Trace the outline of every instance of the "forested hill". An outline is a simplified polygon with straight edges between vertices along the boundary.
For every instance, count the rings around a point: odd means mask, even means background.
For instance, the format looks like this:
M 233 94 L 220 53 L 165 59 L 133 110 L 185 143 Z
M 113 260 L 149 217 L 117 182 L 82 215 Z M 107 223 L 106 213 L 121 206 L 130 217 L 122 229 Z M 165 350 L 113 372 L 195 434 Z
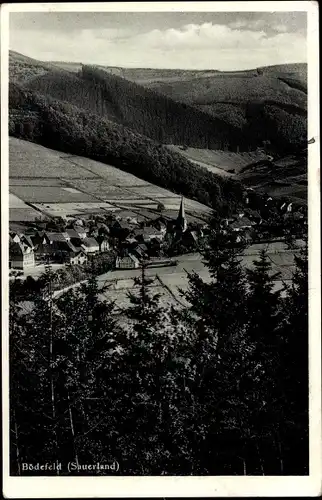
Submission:
M 221 212 L 227 208 L 234 208 L 241 202 L 243 190 L 240 184 L 229 179 L 223 179 L 203 168 L 192 164 L 187 159 L 150 139 L 138 134 L 127 128 L 65 102 L 55 100 L 50 97 L 23 89 L 17 85 L 11 83 L 9 95 L 10 112 L 9 117 L 9 129 L 10 135 L 37 143 L 46 147 L 73 154 L 88 157 L 117 167 L 133 174 L 143 179 L 176 192 L 212 207 Z
M 121 124 L 135 131 L 161 143 L 186 144 L 193 147 L 236 150 L 238 146 L 241 151 L 249 148 L 249 138 L 245 137 L 243 131 L 227 122 L 184 103 L 175 102 L 168 97 L 95 67 L 83 66 L 78 74 L 56 70 L 47 72 L 32 79 L 25 84 L 25 88 L 38 92 L 69 103 Z
M 303 64 L 280 65 L 236 72 L 205 71 L 100 67 L 96 66 L 84 66 L 80 63 L 44 63 L 10 51 L 9 71 L 10 81 L 21 84 L 27 89 L 36 91 L 70 103 L 111 120 L 162 143 L 187 145 L 191 147 L 248 151 L 262 146 L 264 141 L 271 143 L 272 153 L 285 154 L 307 137 L 307 66 Z

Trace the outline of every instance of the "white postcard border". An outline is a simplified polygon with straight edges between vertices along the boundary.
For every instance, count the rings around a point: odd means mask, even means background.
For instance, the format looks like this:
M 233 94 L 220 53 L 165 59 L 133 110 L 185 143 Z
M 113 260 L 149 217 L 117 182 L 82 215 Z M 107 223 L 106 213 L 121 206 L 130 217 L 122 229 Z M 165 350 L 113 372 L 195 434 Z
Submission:
M 320 141 L 319 120 L 319 87 L 318 2 L 301 1 L 267 2 L 181 2 L 75 3 L 4 4 L 1 9 L 1 157 L 2 164 L 1 177 L 1 207 L 2 289 L 2 380 L 3 426 L 3 493 L 6 498 L 66 498 L 77 497 L 81 498 L 102 497 L 160 497 L 277 496 L 318 496 L 322 493 L 321 412 L 321 355 L 320 232 L 320 164 L 319 145 Z M 309 391 L 310 397 L 310 476 L 264 477 L 247 476 L 164 477 L 15 477 L 9 475 L 9 409 L 8 306 L 8 212 L 8 56 L 9 12 L 33 12 L 93 12 L 97 11 L 114 12 L 126 11 L 131 12 L 169 12 L 188 11 L 192 12 L 237 11 L 241 12 L 304 11 L 308 12 L 308 139 L 314 137 L 315 143 L 309 145 L 308 166 L 309 226 L 309 336 L 310 340 L 309 359 L 310 381 Z

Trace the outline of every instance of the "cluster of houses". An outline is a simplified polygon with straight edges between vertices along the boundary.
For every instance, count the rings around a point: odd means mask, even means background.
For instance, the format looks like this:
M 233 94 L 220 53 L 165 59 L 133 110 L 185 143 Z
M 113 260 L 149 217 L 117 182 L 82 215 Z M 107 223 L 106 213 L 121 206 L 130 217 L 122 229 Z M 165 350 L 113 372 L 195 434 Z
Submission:
M 175 242 L 179 242 L 186 247 L 193 245 L 197 246 L 198 242 L 203 235 L 203 229 L 208 225 L 200 221 L 189 226 L 187 219 L 184 206 L 184 199 L 182 198 L 177 218 L 168 220 L 164 214 L 156 219 L 149 225 L 141 227 L 137 227 L 125 222 L 117 222 L 114 226 L 113 231 L 122 232 L 120 250 L 115 262 L 115 267 L 119 269 L 138 268 L 143 260 L 155 262 L 165 257 L 162 254 L 165 247 Z
M 115 268 L 132 268 L 139 267 L 141 260 L 160 255 L 161 250 L 169 238 L 180 240 L 186 245 L 190 242 L 195 244 L 202 235 L 202 227 L 206 226 L 201 221 L 199 226 L 188 227 L 184 206 L 184 200 L 182 199 L 177 219 L 168 219 L 164 216 L 160 216 L 143 225 L 134 214 L 113 219 L 107 224 L 103 222 L 98 222 L 88 228 L 81 219 L 74 221 L 71 227 L 59 231 L 31 229 L 23 234 L 16 232 L 9 232 L 9 267 L 23 270 L 44 262 L 62 263 L 74 265 L 82 265 L 87 262 L 90 257 L 111 251 L 116 251 L 117 255 L 115 262 Z
M 88 254 L 95 254 L 101 252 L 105 252 L 109 250 L 109 243 L 107 238 L 100 239 L 100 243 L 94 238 L 89 236 L 85 229 L 79 227 L 67 229 L 63 232 L 37 231 L 31 234 L 21 234 L 10 231 L 9 238 L 9 268 L 24 269 L 34 266 L 38 262 L 53 262 L 75 264 L 84 264 L 88 259 Z
M 112 251 L 115 255 L 115 269 L 138 268 L 143 260 L 163 259 L 165 255 L 169 256 L 165 249 L 177 247 L 179 253 L 198 250 L 198 246 L 207 231 L 207 224 L 201 220 L 192 222 L 185 214 L 184 199 L 182 198 L 177 216 L 168 217 L 164 211 L 153 220 L 145 221 L 134 213 L 123 213 L 121 217 L 115 216 L 106 221 L 93 220 L 87 223 L 80 219 L 70 223 L 69 227 L 65 226 L 59 231 L 31 228 L 23 234 L 16 232 L 10 232 L 9 239 L 9 267 L 23 270 L 34 266 L 40 263 L 49 262 L 74 265 L 83 265 L 92 257 Z M 245 208 L 234 215 L 221 221 L 222 231 L 235 233 L 237 243 L 246 240 L 250 241 L 260 233 L 260 228 L 264 228 L 265 224 L 259 211 L 251 208 L 247 202 Z M 292 203 L 284 204 L 279 208 L 286 218 L 292 215 Z M 305 217 L 299 211 L 299 217 Z

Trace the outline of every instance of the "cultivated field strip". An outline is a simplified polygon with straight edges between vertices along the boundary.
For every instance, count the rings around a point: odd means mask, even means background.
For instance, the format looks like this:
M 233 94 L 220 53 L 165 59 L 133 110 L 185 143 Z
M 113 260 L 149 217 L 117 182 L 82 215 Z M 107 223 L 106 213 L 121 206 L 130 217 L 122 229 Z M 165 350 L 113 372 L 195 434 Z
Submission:
M 165 211 L 171 212 L 171 217 L 179 208 L 181 196 L 170 191 L 147 182 L 129 173 L 124 172 L 112 166 L 81 157 L 69 155 L 56 151 L 22 140 L 11 137 L 9 144 L 10 159 L 9 164 L 9 188 L 12 195 L 31 205 L 25 214 L 16 207 L 17 199 L 12 197 L 10 207 L 15 209 L 10 216 L 10 220 L 15 222 L 32 220 L 42 213 L 47 216 L 62 216 L 82 214 L 114 212 L 124 210 L 130 210 L 146 219 L 153 218 L 160 213 L 158 207 L 161 202 Z M 209 208 L 193 200 L 185 199 L 187 213 L 205 218 L 211 212 Z
M 95 198 L 89 194 L 84 193 L 79 191 L 75 193 L 73 192 L 67 191 L 65 187 L 61 186 L 54 187 L 48 186 L 10 186 L 11 192 L 23 199 L 27 202 L 34 203 L 45 203 L 49 201 L 52 203 L 59 203 L 82 202 L 96 202 Z

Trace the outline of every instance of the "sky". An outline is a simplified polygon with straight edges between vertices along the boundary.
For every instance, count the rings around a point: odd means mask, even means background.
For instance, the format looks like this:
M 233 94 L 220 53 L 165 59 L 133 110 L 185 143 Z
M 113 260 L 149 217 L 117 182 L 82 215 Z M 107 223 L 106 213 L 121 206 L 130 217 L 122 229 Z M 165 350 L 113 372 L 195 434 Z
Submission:
M 43 61 L 64 61 L 125 67 L 236 70 L 248 69 L 269 65 L 299 62 L 307 62 L 306 33 L 306 12 L 198 12 L 148 12 L 144 13 L 130 12 L 111 13 L 107 12 L 10 12 L 9 25 L 10 49 Z

